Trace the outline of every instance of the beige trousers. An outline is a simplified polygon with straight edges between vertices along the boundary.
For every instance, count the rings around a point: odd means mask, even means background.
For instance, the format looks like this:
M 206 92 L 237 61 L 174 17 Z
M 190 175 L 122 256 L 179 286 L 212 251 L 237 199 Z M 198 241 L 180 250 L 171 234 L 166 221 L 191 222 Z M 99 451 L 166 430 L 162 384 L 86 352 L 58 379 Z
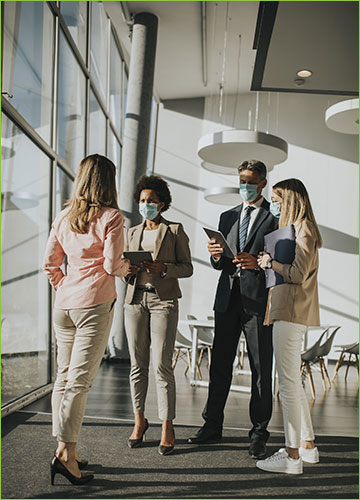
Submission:
M 281 399 L 285 437 L 285 446 L 293 448 L 299 448 L 301 440 L 311 441 L 314 440 L 314 435 L 310 411 L 305 391 L 302 385 L 300 376 L 301 358 L 301 351 L 302 341 L 307 329 L 305 325 L 284 321 L 276 320 L 273 325 L 273 343 L 276 366 L 278 372 L 279 382 L 279 390 Z
M 175 416 L 176 390 L 172 362 L 178 319 L 178 299 L 160 300 L 157 294 L 141 290 L 135 290 L 134 298 L 131 305 L 125 303 L 125 326 L 128 342 L 131 363 L 130 384 L 134 413 L 143 413 L 145 409 L 145 402 L 148 386 L 148 378 L 150 355 L 150 345 L 152 349 L 152 361 L 156 383 L 158 403 L 158 415 L 161 420 L 173 420 Z
M 77 442 L 84 415 L 88 392 L 101 362 L 107 344 L 113 317 L 115 300 L 97 306 L 88 308 L 68 310 L 54 308 L 54 325 L 58 350 L 57 357 L 58 371 L 52 395 L 52 409 L 53 435 L 57 437 L 57 441 L 68 442 Z

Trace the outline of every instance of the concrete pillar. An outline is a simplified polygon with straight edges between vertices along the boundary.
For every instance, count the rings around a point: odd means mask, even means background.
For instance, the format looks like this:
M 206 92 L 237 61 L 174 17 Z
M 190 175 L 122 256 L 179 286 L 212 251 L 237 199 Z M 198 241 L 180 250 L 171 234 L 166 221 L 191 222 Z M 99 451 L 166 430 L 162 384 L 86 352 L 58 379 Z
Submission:
M 158 19 L 155 15 L 148 13 L 140 13 L 135 15 L 132 37 L 132 46 L 131 50 L 124 136 L 119 196 L 120 207 L 125 217 L 125 226 L 128 228 L 141 222 L 141 218 L 138 212 L 138 207 L 133 198 L 133 194 L 136 182 L 140 176 L 146 173 L 147 163 L 150 123 L 156 48 Z M 109 346 L 110 356 L 122 359 L 128 359 L 128 353 L 124 327 L 123 307 L 125 292 L 125 285 L 117 279 L 117 291 L 118 297 Z

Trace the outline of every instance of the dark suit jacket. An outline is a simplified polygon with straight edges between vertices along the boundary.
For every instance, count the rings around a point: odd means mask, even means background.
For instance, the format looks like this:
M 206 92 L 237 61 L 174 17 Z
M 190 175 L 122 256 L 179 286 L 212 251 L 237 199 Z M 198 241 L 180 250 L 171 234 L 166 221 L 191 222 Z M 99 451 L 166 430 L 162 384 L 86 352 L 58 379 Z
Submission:
M 266 308 L 268 291 L 265 287 L 265 275 L 263 270 L 241 270 L 240 279 L 240 289 L 242 304 L 246 313 L 252 315 L 264 316 Z M 264 249 L 264 235 L 276 229 L 277 229 L 277 220 L 273 217 L 269 211 L 269 203 L 264 199 L 257 216 L 253 224 L 250 229 L 243 251 L 256 256 Z M 226 312 L 230 299 L 231 291 L 234 277 L 233 276 L 237 269 L 235 264 L 229 258 L 222 256 L 218 262 L 211 258 L 211 265 L 216 269 L 222 271 L 219 279 L 214 306 L 214 310 L 218 312 Z M 223 234 L 234 253 L 238 253 L 239 224 L 241 211 L 244 203 L 221 214 L 219 224 L 219 229 Z

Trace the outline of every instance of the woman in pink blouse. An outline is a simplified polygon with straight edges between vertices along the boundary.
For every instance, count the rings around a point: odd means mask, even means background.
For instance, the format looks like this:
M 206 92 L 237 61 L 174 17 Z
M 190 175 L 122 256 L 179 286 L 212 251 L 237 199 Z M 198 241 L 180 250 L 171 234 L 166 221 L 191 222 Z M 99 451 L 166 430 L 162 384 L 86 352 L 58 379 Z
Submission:
M 53 435 L 57 438 L 58 446 L 51 464 L 51 479 L 53 485 L 56 472 L 62 474 L 73 484 L 84 484 L 94 477 L 90 474 L 82 475 L 80 469 L 86 468 L 88 462 L 80 460 L 76 450 L 76 444 L 83 420 L 88 391 L 97 372 L 106 347 L 112 322 L 116 297 L 115 276 L 122 277 L 127 273 L 129 261 L 122 259 L 124 245 L 123 216 L 118 207 L 115 180 L 116 169 L 113 163 L 105 157 L 95 154 L 82 159 L 76 178 L 73 197 L 53 222 L 44 257 L 43 269 L 56 293 L 53 318 L 57 344 L 57 358 L 58 370 L 52 396 Z M 66 274 L 60 269 L 66 256 L 67 260 Z

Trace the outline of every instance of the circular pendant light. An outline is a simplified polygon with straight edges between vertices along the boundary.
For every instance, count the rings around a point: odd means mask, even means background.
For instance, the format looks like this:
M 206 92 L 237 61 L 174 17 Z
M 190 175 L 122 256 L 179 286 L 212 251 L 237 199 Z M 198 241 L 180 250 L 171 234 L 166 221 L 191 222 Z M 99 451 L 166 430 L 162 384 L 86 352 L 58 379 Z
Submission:
M 328 108 L 325 113 L 325 121 L 327 126 L 331 129 L 337 132 L 349 134 L 359 134 L 359 99 L 349 99 L 336 103 Z
M 226 130 L 205 135 L 198 141 L 198 154 L 203 161 L 202 166 L 208 170 L 220 173 L 230 173 L 231 169 L 234 169 L 234 174 L 237 174 L 237 168 L 244 160 L 256 159 L 261 161 L 267 166 L 269 170 L 275 165 L 281 163 L 286 160 L 288 147 L 286 141 L 276 136 L 257 131 L 249 130 Z M 213 169 L 215 164 L 216 170 Z
M 233 187 L 215 187 L 209 189 L 204 192 L 204 199 L 209 202 L 221 205 L 234 206 L 239 205 L 242 201 L 239 192 L 239 188 Z

